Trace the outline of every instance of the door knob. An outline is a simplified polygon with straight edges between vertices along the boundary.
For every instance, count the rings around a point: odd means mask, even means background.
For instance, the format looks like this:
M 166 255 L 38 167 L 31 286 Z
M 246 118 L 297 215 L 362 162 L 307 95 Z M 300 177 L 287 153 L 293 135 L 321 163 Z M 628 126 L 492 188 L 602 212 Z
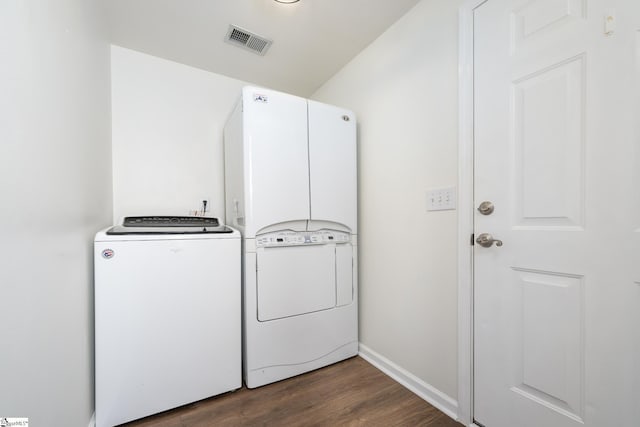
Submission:
M 476 242 L 477 243 L 481 246 L 486 248 L 491 247 L 494 243 L 499 247 L 503 245 L 503 241 L 496 239 L 494 239 L 492 235 L 487 233 L 482 233 L 477 237 Z
M 483 215 L 489 215 L 494 212 L 494 208 L 495 208 L 493 203 L 489 201 L 484 201 L 478 206 L 477 210 Z

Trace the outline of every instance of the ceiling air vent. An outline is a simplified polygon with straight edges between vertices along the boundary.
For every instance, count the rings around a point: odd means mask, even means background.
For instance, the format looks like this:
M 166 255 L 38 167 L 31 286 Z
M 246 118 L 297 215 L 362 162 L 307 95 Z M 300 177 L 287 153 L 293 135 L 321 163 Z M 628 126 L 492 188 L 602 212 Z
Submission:
M 225 40 L 225 41 L 229 43 L 245 49 L 260 55 L 264 55 L 272 43 L 272 41 L 264 37 L 255 34 L 230 24 Z

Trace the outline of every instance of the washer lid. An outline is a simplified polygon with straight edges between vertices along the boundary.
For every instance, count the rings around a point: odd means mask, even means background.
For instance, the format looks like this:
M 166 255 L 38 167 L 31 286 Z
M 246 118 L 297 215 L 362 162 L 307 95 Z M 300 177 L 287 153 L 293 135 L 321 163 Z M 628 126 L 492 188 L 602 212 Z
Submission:
M 111 228 L 105 233 L 108 235 L 149 234 L 200 234 L 223 233 L 231 233 L 234 231 L 228 227 L 220 225 L 217 218 L 209 217 L 167 216 L 137 216 L 135 217 L 125 217 L 122 225 L 118 225 Z

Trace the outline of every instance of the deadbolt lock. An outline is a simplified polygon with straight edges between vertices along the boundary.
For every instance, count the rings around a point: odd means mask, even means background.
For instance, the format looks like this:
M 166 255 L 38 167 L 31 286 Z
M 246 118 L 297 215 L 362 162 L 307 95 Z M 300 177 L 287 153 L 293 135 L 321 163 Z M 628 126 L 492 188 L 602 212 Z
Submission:
M 495 208 L 493 203 L 489 201 L 483 201 L 479 206 L 477 209 L 482 215 L 489 215 L 493 212 Z

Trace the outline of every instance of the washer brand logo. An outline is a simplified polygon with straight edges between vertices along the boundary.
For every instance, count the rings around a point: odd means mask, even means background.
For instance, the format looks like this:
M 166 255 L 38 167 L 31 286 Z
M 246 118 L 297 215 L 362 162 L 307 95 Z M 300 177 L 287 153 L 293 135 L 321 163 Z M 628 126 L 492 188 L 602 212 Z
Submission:
M 254 101 L 257 102 L 267 103 L 268 102 L 268 98 L 266 95 L 258 94 L 254 94 Z
M 111 249 L 104 249 L 102 252 L 102 257 L 106 259 L 110 259 L 113 258 L 114 254 L 115 254 L 113 250 Z

